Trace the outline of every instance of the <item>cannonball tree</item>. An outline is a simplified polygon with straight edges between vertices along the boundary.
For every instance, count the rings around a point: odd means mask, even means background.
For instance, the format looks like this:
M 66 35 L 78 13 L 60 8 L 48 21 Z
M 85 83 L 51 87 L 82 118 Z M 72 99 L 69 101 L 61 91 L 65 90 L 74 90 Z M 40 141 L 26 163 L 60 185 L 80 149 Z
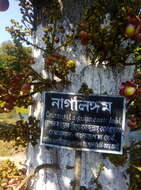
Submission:
M 137 0 L 119 1 L 87 0 L 83 2 L 79 0 L 66 1 L 68 0 L 59 1 L 55 0 L 51 1 L 44 1 L 20 0 L 21 11 L 23 15 L 23 26 L 12 19 L 12 26 L 6 28 L 11 34 L 15 42 L 25 42 L 34 47 L 35 64 L 32 66 L 23 62 L 23 72 L 18 77 L 16 73 L 4 71 L 1 80 L 2 93 L 1 97 L 3 104 L 2 111 L 11 110 L 14 105 L 18 104 L 18 106 L 32 104 L 32 114 L 38 119 L 42 119 L 41 109 L 43 102 L 40 94 L 44 91 L 52 90 L 77 92 L 81 90 L 81 93 L 112 94 L 117 95 L 119 93 L 127 99 L 127 110 L 128 126 L 137 130 L 141 128 L 140 116 L 141 112 L 140 107 L 141 101 L 140 97 L 141 79 L 140 69 L 141 27 L 141 16 L 140 12 L 141 2 Z M 137 190 L 140 186 L 140 163 L 139 159 L 130 159 L 129 152 L 133 156 L 135 152 L 140 152 L 140 142 L 135 142 L 133 146 L 125 146 L 125 154 L 120 156 L 108 155 L 107 159 L 101 154 L 90 152 L 84 152 L 82 156 L 84 173 L 82 170 L 81 185 L 83 189 L 105 189 L 103 190 L 124 189 Z M 37 143 L 35 147 L 31 143 L 29 147 L 28 158 L 29 168 L 35 167 L 40 164 L 46 162 L 56 163 L 60 166 L 60 170 L 53 173 L 44 171 L 38 176 L 38 180 L 33 184 L 35 189 L 39 189 L 42 185 L 45 189 L 50 188 L 54 190 L 59 189 L 71 189 L 73 185 L 73 171 L 68 169 L 66 172 L 66 165 L 74 165 L 74 151 L 50 149 L 46 149 Z M 100 162 L 104 163 L 104 171 L 100 170 L 99 181 L 97 181 L 96 174 L 97 168 Z M 126 162 L 129 161 L 129 167 L 128 171 L 132 174 L 131 184 L 129 183 Z M 29 33 L 35 37 L 32 42 L 28 40 Z M 13 84 L 15 96 L 10 89 Z M 111 173 L 107 174 L 109 168 Z M 117 178 L 121 181 L 119 185 Z M 115 164 L 116 168 L 112 165 Z

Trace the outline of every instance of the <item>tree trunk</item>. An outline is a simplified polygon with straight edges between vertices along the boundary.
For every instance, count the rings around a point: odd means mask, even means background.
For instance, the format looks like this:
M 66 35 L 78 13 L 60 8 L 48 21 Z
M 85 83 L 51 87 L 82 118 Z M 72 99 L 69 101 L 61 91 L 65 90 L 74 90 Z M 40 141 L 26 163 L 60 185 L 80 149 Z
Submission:
M 71 83 L 62 90 L 65 92 L 71 92 L 78 93 L 79 90 L 82 83 L 86 83 L 89 88 L 93 89 L 95 94 L 100 94 L 104 93 L 116 95 L 118 94 L 119 88 L 122 82 L 131 79 L 135 67 L 117 68 L 118 69 L 113 68 L 95 67 L 90 64 L 90 60 L 86 57 L 85 49 L 78 40 L 76 44 L 66 49 L 62 49 L 62 53 L 66 55 L 71 59 L 75 60 L 77 65 L 76 72 L 69 76 Z M 62 149 L 50 148 L 43 147 L 38 144 L 35 146 L 29 145 L 28 149 L 27 160 L 27 164 L 30 170 L 38 165 L 45 163 L 59 164 L 60 169 L 53 170 L 49 169 L 44 169 L 40 170 L 37 178 L 33 180 L 31 186 L 30 184 L 30 189 L 43 190 L 73 190 L 72 183 L 74 179 L 74 169 L 69 169 L 68 165 L 74 167 L 75 163 L 75 151 Z M 82 159 L 81 176 L 80 185 L 84 187 L 89 190 L 95 190 L 96 186 L 94 180 L 97 175 L 98 170 L 101 163 L 105 164 L 104 165 L 104 170 L 101 174 L 99 178 L 99 182 L 102 186 L 102 190 L 127 190 L 129 181 L 128 175 L 126 174 L 127 164 L 123 167 L 116 167 L 111 164 L 109 160 L 105 158 L 104 154 L 100 153 L 88 152 L 82 152 Z M 82 11 L 84 7 L 94 3 L 94 0 L 64 0 L 60 1 L 61 5 L 61 9 L 64 13 L 64 17 L 61 21 L 67 30 L 70 30 L 71 26 L 74 26 L 79 23 L 82 15 Z M 42 120 L 42 110 L 43 100 L 41 94 L 36 94 L 34 97 L 36 101 L 36 105 L 32 108 L 31 113 L 38 119 Z M 37 63 L 34 67 L 37 71 L 46 77 L 45 74 L 42 54 L 38 49 L 33 52 L 37 59 Z M 46 16 L 37 28 L 36 35 L 35 39 L 37 43 L 43 46 L 42 40 L 41 39 L 43 35 L 43 28 L 45 25 Z

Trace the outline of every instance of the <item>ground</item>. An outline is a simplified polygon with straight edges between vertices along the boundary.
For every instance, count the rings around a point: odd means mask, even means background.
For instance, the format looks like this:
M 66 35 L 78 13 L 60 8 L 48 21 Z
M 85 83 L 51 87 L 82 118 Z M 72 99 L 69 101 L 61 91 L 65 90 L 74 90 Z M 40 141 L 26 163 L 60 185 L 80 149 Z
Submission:
M 24 152 L 21 152 L 17 153 L 15 155 L 7 156 L 0 156 L 0 161 L 7 160 L 13 161 L 16 165 L 20 168 L 24 166 L 25 166 L 26 156 Z
M 13 146 L 14 142 L 8 142 L 10 143 L 6 142 L 0 141 L 0 161 L 6 160 L 10 160 L 14 162 L 18 167 L 24 167 L 21 165 L 24 165 L 26 160 L 26 152 L 25 148 L 21 148 L 21 147 L 17 150 L 16 151 L 14 147 Z

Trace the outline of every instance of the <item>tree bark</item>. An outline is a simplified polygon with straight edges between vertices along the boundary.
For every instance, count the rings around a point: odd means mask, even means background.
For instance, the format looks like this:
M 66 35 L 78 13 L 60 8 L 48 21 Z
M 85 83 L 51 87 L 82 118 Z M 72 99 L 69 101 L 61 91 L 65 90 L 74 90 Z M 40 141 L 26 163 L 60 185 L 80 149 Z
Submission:
M 66 55 L 69 58 L 75 60 L 77 65 L 76 72 L 70 75 L 69 78 L 71 80 L 71 84 L 67 86 L 62 90 L 65 92 L 71 92 L 78 93 L 79 90 L 82 83 L 86 83 L 89 88 L 93 89 L 95 94 L 100 94 L 104 93 L 117 95 L 120 87 L 121 83 L 132 78 L 134 67 L 127 67 L 123 69 L 116 68 L 116 69 L 100 67 L 95 67 L 91 65 L 89 60 L 86 54 L 85 47 L 82 46 L 78 40 L 73 46 L 62 49 L 62 53 Z M 44 169 L 39 172 L 37 179 L 33 180 L 30 185 L 30 189 L 35 190 L 33 189 L 40 190 L 38 189 L 47 190 L 73 190 L 72 183 L 74 179 L 74 169 L 68 169 L 67 165 L 71 167 L 68 168 L 73 168 L 75 165 L 75 151 L 66 150 L 64 149 L 48 148 L 41 146 L 38 144 L 35 146 L 29 145 L 28 150 L 27 159 L 27 163 L 29 171 L 41 164 L 46 163 L 58 164 L 60 168 L 59 170 L 53 171 L 49 169 Z M 82 152 L 82 161 L 81 176 L 80 185 L 84 187 L 89 190 L 95 190 L 96 187 L 94 183 L 94 179 L 95 179 L 101 163 L 105 164 L 104 171 L 100 174 L 99 182 L 102 186 L 102 190 L 127 190 L 129 181 L 126 173 L 127 165 L 123 167 L 116 167 L 110 163 L 110 161 L 104 157 L 102 153 L 88 152 Z M 83 8 L 86 7 L 95 2 L 94 0 L 58 0 L 61 5 L 61 11 L 63 11 L 64 16 L 61 22 L 67 30 L 68 32 L 72 26 L 72 24 L 74 28 L 80 21 L 82 14 Z M 34 97 L 36 101 L 36 105 L 31 109 L 31 113 L 38 119 L 42 120 L 42 112 L 43 100 L 41 94 L 36 94 Z M 40 50 L 34 50 L 34 54 L 37 58 L 37 62 L 34 67 L 38 72 L 46 77 L 44 67 L 42 54 Z M 47 20 L 45 15 L 43 20 L 43 16 L 40 24 L 37 28 L 35 40 L 38 44 L 44 46 L 42 40 L 43 32 L 43 28 Z

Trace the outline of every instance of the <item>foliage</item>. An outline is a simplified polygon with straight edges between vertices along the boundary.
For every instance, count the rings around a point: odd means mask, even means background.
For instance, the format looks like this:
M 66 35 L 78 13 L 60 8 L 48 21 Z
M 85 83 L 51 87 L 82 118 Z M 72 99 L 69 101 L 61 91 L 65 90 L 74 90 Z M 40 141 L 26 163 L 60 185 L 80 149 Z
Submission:
M 57 14 L 50 14 L 49 18 L 48 18 L 51 23 L 52 21 L 51 26 L 49 23 L 44 30 L 44 35 L 42 39 L 45 44 L 45 48 L 43 48 L 37 45 L 38 44 L 33 44 L 30 40 L 29 36 L 33 34 L 34 24 L 35 24 L 32 19 L 32 18 L 35 13 L 33 7 L 34 1 L 29 0 L 23 1 L 21 0 L 20 3 L 21 8 L 21 12 L 23 16 L 22 23 L 24 23 L 20 25 L 19 23 L 12 19 L 11 21 L 12 25 L 11 27 L 6 27 L 6 29 L 11 35 L 14 41 L 17 45 L 21 47 L 21 45 L 24 41 L 27 45 L 31 45 L 36 48 L 40 49 L 43 53 L 44 54 L 45 66 L 46 71 L 52 73 L 52 75 L 57 77 L 58 78 L 63 81 L 67 81 L 69 73 L 75 71 L 75 61 L 72 60 L 59 53 L 60 48 L 65 47 L 72 42 L 74 36 L 72 31 L 69 35 L 65 33 L 65 28 L 57 22 L 57 19 L 61 17 Z M 56 7 L 59 5 L 54 2 L 54 8 L 56 12 Z M 56 55 L 60 56 L 59 60 L 56 63 L 56 59 L 57 60 Z M 49 58 L 53 58 L 52 61 L 47 61 L 52 59 Z M 55 79 L 52 76 L 53 80 Z M 66 60 L 62 60 L 62 58 L 64 59 Z M 41 80 L 42 76 L 40 76 Z
M 4 55 L 0 55 L 0 68 L 6 68 L 15 67 L 15 65 L 13 64 L 15 61 L 15 57 L 14 56 Z
M 93 183 L 96 185 L 95 190 L 101 190 L 102 188 L 102 184 L 99 183 L 99 178 L 101 174 L 104 169 L 104 165 L 102 162 L 99 167 L 99 169 L 97 173 L 97 175 L 94 180 Z
M 129 156 L 126 149 L 124 149 L 124 151 L 122 155 L 108 154 L 105 155 L 105 157 L 109 159 L 112 164 L 117 167 L 121 167 L 125 165 L 123 164 L 126 164 Z
M 32 64 L 33 64 L 32 62 L 34 61 L 31 53 L 31 48 L 27 47 L 19 47 L 15 45 L 11 42 L 4 42 L 0 47 L 0 68 L 2 69 L 6 69 L 18 71 L 22 70 L 24 65 L 23 64 L 23 63 Z M 25 59 L 26 57 L 26 61 Z
M 35 61 L 31 54 L 31 48 L 29 48 L 21 46 L 21 44 L 17 43 L 16 42 L 17 46 L 9 42 L 7 43 L 3 43 L 0 49 L 0 55 L 1 53 L 0 60 L 0 113 L 4 112 L 8 112 L 12 110 L 15 106 L 23 107 L 27 107 L 27 106 L 32 104 L 32 99 L 31 95 L 32 95 L 38 91 L 45 88 L 50 85 L 49 80 L 45 80 L 37 73 L 33 70 L 31 66 L 35 63 Z M 35 91 L 31 92 L 31 88 L 33 84 L 34 86 L 34 90 Z M 38 80 L 40 82 L 37 82 L 37 78 Z
M 131 147 L 130 154 L 131 158 L 129 163 L 129 167 L 127 171 L 130 175 L 130 181 L 131 179 L 130 183 L 129 190 L 136 190 L 140 189 L 141 185 L 141 169 L 140 171 L 141 165 L 141 145 L 139 144 L 137 145 L 133 145 L 135 146 Z
M 121 167 L 125 164 L 128 163 L 128 166 L 127 173 L 130 174 L 130 184 L 128 190 L 139 190 L 141 186 L 141 154 L 141 142 L 139 142 L 132 144 L 132 146 L 128 147 L 127 146 L 124 150 L 124 154 L 122 155 L 117 155 L 107 154 L 106 157 L 109 158 L 109 159 L 113 165 L 117 167 Z
M 2 55 L 5 54 L 3 55 L 15 56 L 16 57 L 18 55 L 19 51 L 18 47 L 15 46 L 12 42 L 8 41 L 9 42 L 3 42 L 1 45 L 0 50 L 0 54 Z M 32 50 L 30 47 L 26 47 L 24 46 L 22 50 L 24 55 L 29 56 L 31 56 Z
M 69 73 L 74 72 L 75 70 L 75 61 L 70 59 L 65 56 L 60 54 L 59 51 L 60 49 L 69 45 L 72 41 L 74 37 L 74 34 L 72 33 L 66 34 L 65 29 L 63 26 L 63 25 L 58 24 L 55 16 L 54 20 L 53 18 L 51 18 L 53 23 L 51 27 L 48 23 L 48 25 L 44 30 L 44 36 L 42 39 L 45 44 L 44 54 L 45 66 L 46 71 L 47 71 L 53 74 L 52 75 L 57 77 L 63 81 L 67 81 Z
M 127 124 L 131 131 L 133 131 L 141 129 L 141 86 L 141 73 L 139 67 L 138 68 L 134 75 L 134 80 L 124 82 L 122 85 L 123 86 L 120 90 L 120 94 L 123 96 L 125 96 L 128 102 L 127 105 L 127 110 L 128 108 L 127 114 L 128 120 Z M 141 164 L 140 160 L 141 154 L 140 155 L 141 149 L 141 141 L 137 141 L 137 142 L 131 145 L 129 149 L 129 166 L 128 170 L 127 170 L 130 175 L 130 181 L 129 190 L 136 190 L 140 189 L 141 185 L 140 180 L 141 182 L 141 170 L 140 172 Z M 119 160 L 116 158 L 115 158 L 111 161 L 115 160 Z
M 78 92 L 83 94 L 88 95 L 93 94 L 93 90 L 87 87 L 89 86 L 85 83 L 82 83 L 82 84 Z
M 7 160 L 0 163 L 0 190 L 14 190 L 17 185 L 21 183 L 21 181 L 25 178 L 26 168 L 24 168 L 18 169 L 14 163 L 9 160 Z M 20 190 L 26 190 L 26 186 L 25 186 Z
M 0 128 L 0 140 L 9 141 L 15 140 L 15 145 L 16 147 L 20 146 L 20 145 L 25 147 L 27 144 L 27 143 L 31 142 L 33 146 L 34 145 L 37 143 L 37 138 L 38 140 L 40 136 L 40 132 L 39 121 L 35 119 L 36 118 L 30 116 L 27 121 L 21 120 L 19 120 L 15 123 L 17 124 L 9 125 L 8 124 L 6 125 L 4 124 L 3 126 L 1 123 Z
M 19 106 L 19 107 L 23 106 L 26 107 L 30 104 L 32 103 L 32 98 L 28 96 L 26 96 L 29 92 L 31 88 L 31 84 L 32 80 L 28 73 L 19 72 L 7 70 L 1 69 L 0 74 L 0 93 L 1 91 L 0 100 L 0 112 L 7 112 L 11 111 L 14 107 L 15 106 Z
M 32 31 L 33 30 L 34 22 L 35 16 L 34 18 L 34 13 L 33 0 L 20 0 L 19 5 L 21 7 L 20 10 L 22 15 L 22 19 L 21 21 L 26 28 Z
M 27 68 L 32 64 L 34 64 L 34 60 L 31 54 L 31 48 L 24 47 L 20 46 L 17 46 L 10 42 L 6 42 L 1 45 L 0 50 L 0 112 L 6 112 L 10 111 L 17 105 L 21 106 L 25 106 L 25 107 L 31 104 L 31 97 L 26 97 L 30 90 L 32 81 L 34 79 L 31 75 L 30 71 L 26 69 L 27 66 Z

